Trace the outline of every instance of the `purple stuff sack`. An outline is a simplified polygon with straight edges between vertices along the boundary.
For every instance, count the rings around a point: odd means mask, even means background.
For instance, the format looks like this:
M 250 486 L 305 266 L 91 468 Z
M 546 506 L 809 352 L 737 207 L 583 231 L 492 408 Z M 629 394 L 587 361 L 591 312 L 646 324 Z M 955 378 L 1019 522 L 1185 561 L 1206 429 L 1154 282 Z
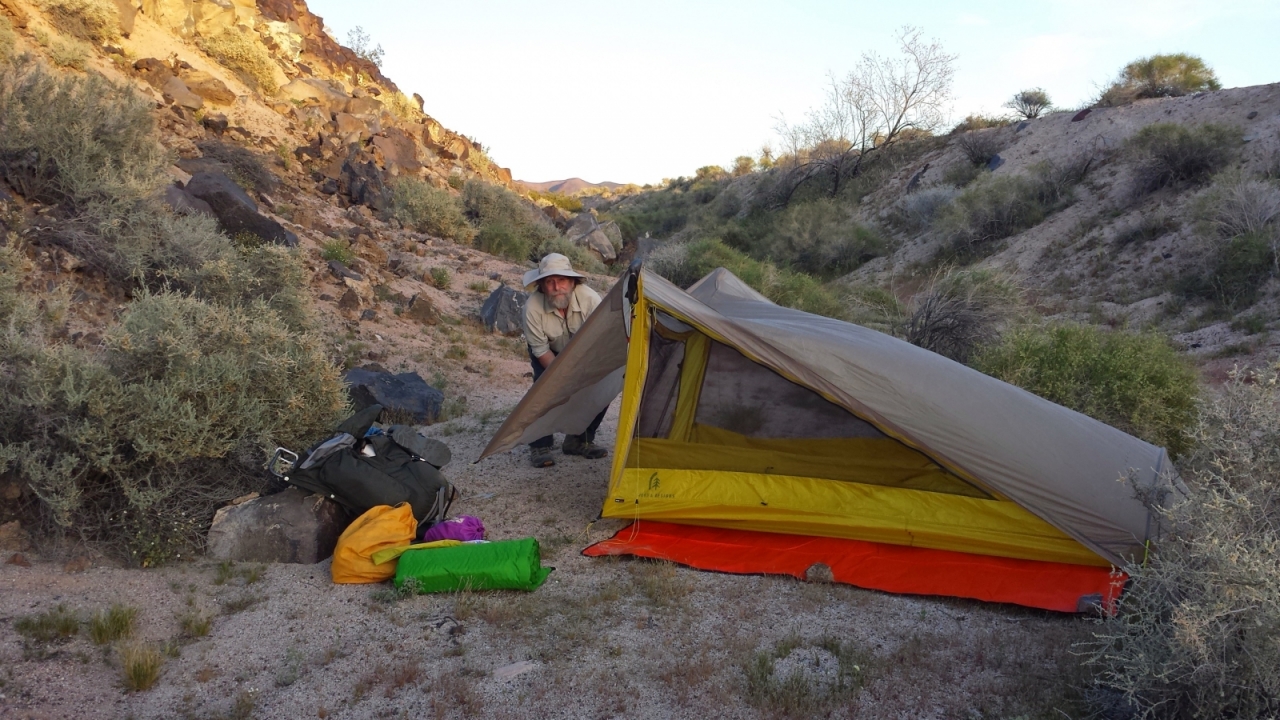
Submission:
M 484 539 L 484 526 L 479 518 L 472 516 L 462 515 L 439 522 L 426 529 L 421 537 L 424 542 L 429 542 L 449 539 L 466 542 Z

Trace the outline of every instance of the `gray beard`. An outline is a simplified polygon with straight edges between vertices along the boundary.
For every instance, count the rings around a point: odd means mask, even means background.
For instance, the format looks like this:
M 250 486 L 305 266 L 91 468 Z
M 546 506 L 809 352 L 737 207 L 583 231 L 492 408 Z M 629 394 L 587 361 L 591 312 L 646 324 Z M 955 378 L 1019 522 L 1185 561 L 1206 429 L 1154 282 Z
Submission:
M 548 297 L 553 307 L 558 310 L 566 310 L 570 303 L 570 293 L 566 293 L 561 295 L 553 295 Z

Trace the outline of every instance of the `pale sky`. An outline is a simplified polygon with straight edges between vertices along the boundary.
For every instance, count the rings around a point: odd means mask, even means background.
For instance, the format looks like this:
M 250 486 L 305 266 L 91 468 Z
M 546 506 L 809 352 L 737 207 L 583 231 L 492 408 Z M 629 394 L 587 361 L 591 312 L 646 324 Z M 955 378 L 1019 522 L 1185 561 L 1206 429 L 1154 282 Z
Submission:
M 952 120 L 975 112 L 1000 113 L 1002 104 L 1019 89 L 1042 86 L 1058 106 L 1073 107 L 1085 102 L 1127 62 L 1154 53 L 1188 52 L 1205 58 L 1226 88 L 1280 82 L 1280 2 L 1272 0 L 974 0 L 963 2 L 682 1 L 533 3 L 504 0 L 437 2 L 418 0 L 309 0 L 309 5 L 345 44 L 348 30 L 359 25 L 386 51 L 382 70 L 407 94 L 422 94 L 427 112 L 451 129 L 479 140 L 518 180 L 541 181 L 581 177 L 588 180 L 645 183 L 692 173 L 700 165 L 729 165 L 737 155 L 757 155 L 763 143 L 774 142 L 776 118 L 800 119 L 820 98 L 828 74 L 847 75 L 864 51 L 892 52 L 896 28 L 915 24 L 957 58 Z

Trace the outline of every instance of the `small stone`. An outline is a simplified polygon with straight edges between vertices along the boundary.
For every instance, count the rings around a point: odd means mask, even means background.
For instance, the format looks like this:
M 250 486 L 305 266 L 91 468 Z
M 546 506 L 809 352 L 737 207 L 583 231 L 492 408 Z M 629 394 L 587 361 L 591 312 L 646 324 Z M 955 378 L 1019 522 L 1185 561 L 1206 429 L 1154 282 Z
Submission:
M 1254 119 L 1258 116 L 1258 112 L 1256 111 L 1251 111 L 1246 115 L 1246 119 L 1250 120 Z
M 363 321 L 371 321 L 376 320 L 377 316 L 376 311 L 372 309 L 366 309 L 362 311 L 360 318 Z
M 31 564 L 24 554 L 19 552 L 13 554 L 6 560 L 6 564 L 27 568 L 31 567 Z
M 409 302 L 408 309 L 402 316 L 426 325 L 436 326 L 440 321 L 440 314 L 429 297 L 420 294 L 414 296 Z
M 0 548 L 21 551 L 29 548 L 30 538 L 26 530 L 21 527 L 19 521 L 15 520 L 0 525 Z
M 495 680 L 507 680 L 528 672 L 536 668 L 537 664 L 531 661 L 521 661 L 498 668 L 493 671 L 492 675 Z
M 92 565 L 91 559 L 86 555 L 81 554 L 64 564 L 63 569 L 65 573 L 79 573 L 88 570 Z

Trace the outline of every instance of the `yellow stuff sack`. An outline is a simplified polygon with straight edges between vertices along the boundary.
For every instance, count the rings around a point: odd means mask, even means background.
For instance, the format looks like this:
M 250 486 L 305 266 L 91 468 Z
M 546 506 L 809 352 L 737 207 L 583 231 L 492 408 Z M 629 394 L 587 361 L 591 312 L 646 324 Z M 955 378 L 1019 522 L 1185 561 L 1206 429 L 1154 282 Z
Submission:
M 339 537 L 334 552 L 332 566 L 332 582 L 351 584 L 380 582 L 393 578 L 396 572 L 396 562 L 390 561 L 376 566 L 371 557 L 375 552 L 387 548 L 408 545 L 413 542 L 417 525 L 412 508 L 408 503 L 401 503 L 394 507 L 383 505 L 373 507 L 356 519 Z

